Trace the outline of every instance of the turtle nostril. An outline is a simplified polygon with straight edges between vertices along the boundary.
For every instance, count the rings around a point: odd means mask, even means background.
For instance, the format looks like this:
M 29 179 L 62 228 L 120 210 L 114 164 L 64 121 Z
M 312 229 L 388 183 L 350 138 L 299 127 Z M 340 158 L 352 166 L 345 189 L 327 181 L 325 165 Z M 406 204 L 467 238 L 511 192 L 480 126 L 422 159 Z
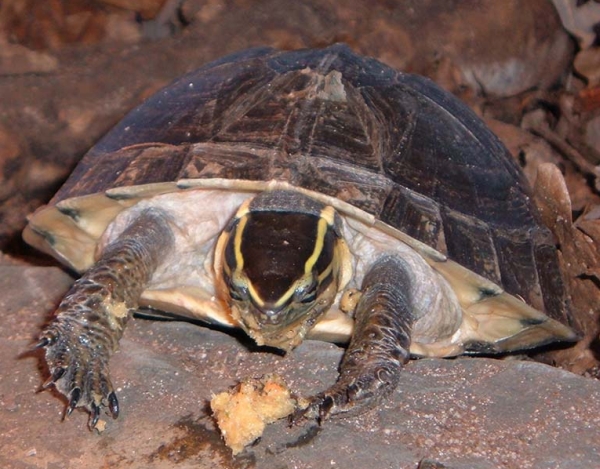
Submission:
M 259 313 L 260 322 L 264 324 L 275 325 L 282 323 L 286 316 L 283 311 L 284 308 L 273 305 L 266 305 L 266 307 L 260 308 Z
M 276 310 L 271 309 L 267 310 L 261 311 L 261 321 L 266 324 L 270 324 L 274 325 L 280 323 L 281 321 L 282 315 L 280 314 L 280 310 Z

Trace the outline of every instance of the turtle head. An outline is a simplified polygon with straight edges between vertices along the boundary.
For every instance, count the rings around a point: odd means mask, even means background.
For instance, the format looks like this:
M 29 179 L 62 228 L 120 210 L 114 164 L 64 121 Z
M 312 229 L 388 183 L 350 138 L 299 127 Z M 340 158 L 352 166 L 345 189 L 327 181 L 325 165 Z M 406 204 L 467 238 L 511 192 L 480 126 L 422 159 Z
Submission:
M 340 286 L 340 274 L 344 243 L 340 235 L 340 219 L 332 207 L 325 206 L 315 213 L 264 209 L 252 211 L 252 204 L 242 206 L 222 236 L 224 240 L 221 265 L 223 279 L 227 289 L 233 317 L 259 345 L 268 345 L 288 351 L 298 345 L 316 322 L 331 307 Z

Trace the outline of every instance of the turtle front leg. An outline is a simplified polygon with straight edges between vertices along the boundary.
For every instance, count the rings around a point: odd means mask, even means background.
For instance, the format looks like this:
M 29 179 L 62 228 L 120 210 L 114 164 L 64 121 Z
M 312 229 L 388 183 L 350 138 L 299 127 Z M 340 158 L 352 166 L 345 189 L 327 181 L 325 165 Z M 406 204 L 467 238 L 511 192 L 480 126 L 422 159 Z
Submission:
M 292 419 L 295 423 L 305 419 L 316 419 L 320 422 L 333 415 L 356 415 L 371 409 L 396 388 L 401 368 L 409 360 L 410 337 L 413 320 L 410 270 L 404 261 L 390 255 L 379 259 L 364 278 L 362 289 L 362 295 L 357 306 L 355 316 L 355 330 L 341 364 L 339 380 L 329 389 L 311 398 L 308 408 L 294 415 Z
M 109 377 L 108 366 L 109 358 L 117 348 L 127 322 L 133 311 L 137 308 L 139 299 L 148 281 L 160 262 L 173 246 L 174 238 L 165 215 L 158 210 L 148 209 L 132 222 L 115 242 L 106 247 L 99 261 L 75 283 L 60 304 L 52 322 L 42 333 L 37 347 L 46 347 L 45 357 L 51 374 L 44 387 L 54 384 L 57 390 L 66 396 L 69 402 L 66 412 L 67 416 L 77 407 L 83 407 L 91 412 L 90 427 L 94 427 L 98 420 L 101 406 L 107 406 L 115 419 L 119 415 L 118 401 Z

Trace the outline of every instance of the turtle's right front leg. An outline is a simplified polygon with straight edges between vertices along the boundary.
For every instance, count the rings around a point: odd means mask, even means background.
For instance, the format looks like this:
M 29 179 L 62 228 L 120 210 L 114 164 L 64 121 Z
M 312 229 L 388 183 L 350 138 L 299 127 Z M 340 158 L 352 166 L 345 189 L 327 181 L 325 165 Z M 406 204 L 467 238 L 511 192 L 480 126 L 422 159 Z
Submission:
M 141 213 L 112 244 L 106 247 L 99 261 L 76 282 L 59 305 L 54 319 L 41 335 L 38 347 L 46 347 L 46 359 L 51 375 L 43 387 L 53 384 L 68 399 L 67 416 L 77 407 L 84 407 L 91 412 L 90 427 L 94 427 L 99 417 L 101 406 L 107 406 L 115 419 L 119 412 L 118 401 L 109 378 L 108 365 L 109 358 L 117 348 L 127 322 L 133 311 L 137 308 L 140 296 L 158 265 L 171 249 L 174 243 L 174 237 L 164 213 L 154 209 L 148 209 Z
M 357 415 L 374 407 L 383 399 L 396 389 L 402 367 L 408 361 L 410 353 L 411 331 L 414 320 L 412 293 L 412 273 L 409 265 L 404 261 L 392 255 L 384 255 L 374 264 L 364 278 L 361 297 L 356 308 L 355 319 L 355 329 L 340 367 L 340 375 L 336 383 L 325 391 L 309 399 L 308 407 L 295 413 L 291 418 L 292 423 L 299 423 L 305 420 L 316 419 L 319 423 L 332 415 Z

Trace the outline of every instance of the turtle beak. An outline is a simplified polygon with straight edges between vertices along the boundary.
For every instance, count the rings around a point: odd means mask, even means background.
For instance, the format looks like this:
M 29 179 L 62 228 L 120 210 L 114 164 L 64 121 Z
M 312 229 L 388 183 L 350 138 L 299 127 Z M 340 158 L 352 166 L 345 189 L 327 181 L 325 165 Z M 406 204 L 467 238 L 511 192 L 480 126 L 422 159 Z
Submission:
M 278 348 L 287 352 L 291 350 L 300 344 L 314 323 L 309 319 L 312 315 L 307 309 L 292 311 L 287 308 L 257 308 L 254 304 L 233 304 L 232 309 L 233 316 L 238 319 L 242 327 L 255 341 L 260 346 L 268 346 Z
M 338 290 L 334 282 L 320 294 L 317 300 L 309 304 L 292 303 L 285 306 L 277 306 L 270 304 L 265 304 L 259 307 L 251 301 L 233 302 L 231 306 L 232 316 L 257 344 L 278 348 L 286 352 L 290 351 L 299 345 L 313 326 L 330 307 Z
M 278 307 L 275 305 L 266 305 L 262 308 L 258 308 L 257 306 L 253 305 L 254 306 L 252 314 L 256 317 L 258 321 L 261 325 L 261 327 L 268 327 L 270 326 L 275 327 L 279 326 L 284 327 L 286 322 L 285 307 Z

